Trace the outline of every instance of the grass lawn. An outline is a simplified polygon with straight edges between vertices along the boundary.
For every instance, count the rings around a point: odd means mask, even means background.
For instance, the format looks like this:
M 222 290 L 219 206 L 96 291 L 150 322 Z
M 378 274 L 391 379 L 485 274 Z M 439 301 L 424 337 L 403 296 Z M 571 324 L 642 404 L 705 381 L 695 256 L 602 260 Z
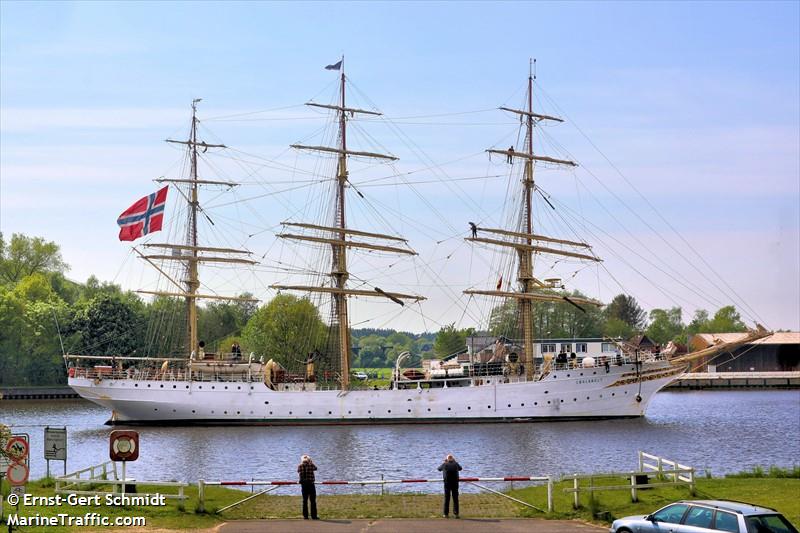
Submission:
M 631 503 L 629 490 L 599 492 L 591 504 L 587 494 L 581 494 L 581 509 L 572 510 L 572 495 L 562 490 L 571 487 L 571 481 L 557 482 L 554 487 L 554 514 L 547 515 L 492 494 L 463 494 L 461 498 L 461 513 L 463 517 L 511 518 L 528 517 L 570 519 L 577 518 L 606 525 L 616 517 L 649 513 L 671 502 L 682 499 L 735 499 L 774 508 L 781 512 L 794 524 L 800 524 L 800 478 L 746 478 L 697 479 L 696 496 L 691 496 L 685 487 L 662 487 L 639 491 L 639 502 Z M 166 507 L 48 507 L 40 505 L 20 509 L 20 516 L 54 516 L 60 513 L 81 516 L 88 512 L 96 512 L 111 518 L 118 516 L 145 516 L 148 528 L 181 529 L 211 528 L 225 520 L 299 517 L 301 504 L 298 486 L 283 487 L 218 515 L 214 514 L 216 510 L 247 496 L 248 492 L 213 486 L 206 488 L 206 514 L 197 513 L 197 485 L 186 488 L 189 498 L 182 507 L 176 500 L 168 500 Z M 319 514 L 326 518 L 433 518 L 441 516 L 441 496 L 436 494 L 336 495 L 325 494 L 326 489 L 321 486 L 318 490 Z M 510 491 L 509 495 L 542 508 L 546 508 L 546 490 L 543 485 Z M 30 494 L 53 496 L 52 483 L 39 481 L 28 484 L 27 489 Z M 48 527 L 47 531 L 57 533 L 75 530 L 67 527 Z M 602 484 L 623 484 L 624 480 L 606 479 Z M 146 492 L 147 486 L 138 486 L 139 491 Z M 6 516 L 11 509 L 5 504 L 4 511 Z M 9 494 L 7 484 L 3 494 Z

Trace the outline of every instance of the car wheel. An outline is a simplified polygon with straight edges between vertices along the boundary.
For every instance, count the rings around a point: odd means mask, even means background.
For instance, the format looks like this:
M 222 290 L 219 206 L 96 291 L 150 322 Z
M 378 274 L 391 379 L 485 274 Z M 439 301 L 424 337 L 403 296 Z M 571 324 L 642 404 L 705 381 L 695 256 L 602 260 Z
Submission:
M 631 533 L 633 532 L 629 529 L 625 527 L 623 527 L 618 529 L 617 529 L 615 533 Z

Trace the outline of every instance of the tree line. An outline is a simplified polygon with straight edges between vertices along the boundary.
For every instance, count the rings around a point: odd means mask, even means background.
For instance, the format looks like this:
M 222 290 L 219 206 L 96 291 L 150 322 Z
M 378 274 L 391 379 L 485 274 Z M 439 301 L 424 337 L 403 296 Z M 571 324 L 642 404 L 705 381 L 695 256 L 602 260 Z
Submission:
M 42 238 L 15 234 L 7 242 L 0 232 L 0 386 L 61 384 L 67 382 L 62 353 L 126 356 L 186 356 L 194 348 L 187 347 L 187 306 L 182 299 L 160 296 L 145 302 L 136 293 L 122 290 L 120 286 L 91 277 L 83 284 L 66 278 L 69 267 L 63 259 L 58 245 Z M 289 368 L 303 364 L 306 355 L 331 349 L 332 337 L 317 308 L 307 299 L 281 293 L 260 307 L 246 298 L 239 301 L 213 302 L 198 308 L 198 329 L 208 351 L 228 352 L 233 342 L 239 342 L 245 355 L 275 359 Z M 683 324 L 681 308 L 653 309 L 648 315 L 631 296 L 619 294 L 604 309 L 560 303 L 538 303 L 533 307 L 537 337 L 568 338 L 609 336 L 626 338 L 643 331 L 656 342 L 684 342 L 693 333 L 742 331 L 746 328 L 735 308 L 727 305 L 712 315 L 699 309 L 688 324 Z M 410 352 L 412 365 L 426 358 L 448 356 L 464 349 L 467 336 L 478 333 L 513 338 L 521 337 L 516 302 L 510 299 L 494 307 L 487 332 L 445 324 L 438 332 L 417 334 L 386 329 L 355 329 L 351 331 L 352 367 L 391 367 L 402 352 Z

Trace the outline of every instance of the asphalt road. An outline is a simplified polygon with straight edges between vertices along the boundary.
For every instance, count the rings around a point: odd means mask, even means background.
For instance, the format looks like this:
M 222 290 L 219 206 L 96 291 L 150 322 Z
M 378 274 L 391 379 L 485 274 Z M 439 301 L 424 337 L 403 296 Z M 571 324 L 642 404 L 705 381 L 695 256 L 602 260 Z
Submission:
M 396 519 L 350 520 L 343 519 L 329 520 L 268 520 L 234 521 L 224 524 L 218 529 L 219 533 L 259 533 L 267 531 L 271 533 L 338 533 L 351 532 L 368 533 L 423 532 L 494 533 L 516 533 L 520 532 L 553 533 L 589 533 L 609 530 L 602 527 L 575 521 L 564 521 L 533 519 L 454 519 Z

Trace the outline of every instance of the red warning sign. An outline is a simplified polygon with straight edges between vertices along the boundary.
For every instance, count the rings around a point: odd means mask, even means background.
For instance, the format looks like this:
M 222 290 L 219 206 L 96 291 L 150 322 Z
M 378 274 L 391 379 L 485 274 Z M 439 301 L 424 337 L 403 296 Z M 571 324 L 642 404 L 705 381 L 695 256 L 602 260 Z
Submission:
M 5 446 L 5 450 L 9 457 L 12 463 L 22 463 L 26 462 L 29 454 L 29 445 L 27 439 L 21 436 L 14 436 L 8 440 Z
M 19 463 L 13 463 L 7 468 L 6 477 L 11 485 L 23 485 L 27 482 L 29 475 L 29 469 L 25 464 Z

